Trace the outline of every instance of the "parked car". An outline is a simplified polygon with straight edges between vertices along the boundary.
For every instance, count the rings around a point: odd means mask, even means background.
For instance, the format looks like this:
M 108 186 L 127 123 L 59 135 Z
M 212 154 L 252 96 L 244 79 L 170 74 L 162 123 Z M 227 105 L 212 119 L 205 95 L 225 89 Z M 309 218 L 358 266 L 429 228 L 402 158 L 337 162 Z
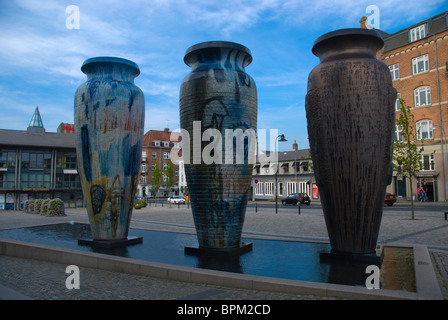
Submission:
M 310 205 L 310 197 L 305 193 L 293 193 L 291 194 L 285 198 L 282 199 L 282 204 L 285 205 L 290 204 L 295 205 L 299 202 L 302 204 Z
M 392 206 L 397 200 L 397 196 L 389 193 L 386 193 L 384 203 L 385 204 L 389 206 Z
M 184 204 L 186 203 L 185 199 L 179 196 L 171 196 L 173 197 L 169 197 L 167 200 L 168 203 L 176 204 L 181 203 L 179 204 Z

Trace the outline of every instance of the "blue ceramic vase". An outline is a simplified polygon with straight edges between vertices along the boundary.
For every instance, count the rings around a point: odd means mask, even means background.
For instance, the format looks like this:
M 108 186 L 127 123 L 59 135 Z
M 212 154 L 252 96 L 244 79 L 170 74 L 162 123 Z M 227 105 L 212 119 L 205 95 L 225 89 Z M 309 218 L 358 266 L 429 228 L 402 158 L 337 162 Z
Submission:
M 182 82 L 180 96 L 180 114 L 181 128 L 188 133 L 190 140 L 186 141 L 182 136 L 182 147 L 185 164 L 185 172 L 195 225 L 200 248 L 213 249 L 236 248 L 240 246 L 241 235 L 250 188 L 253 165 L 249 158 L 255 153 L 255 135 L 257 124 L 257 93 L 254 81 L 245 71 L 245 67 L 251 63 L 252 57 L 248 48 L 233 42 L 214 41 L 196 44 L 187 50 L 184 59 L 185 63 L 191 67 L 191 72 Z M 233 152 L 225 148 L 226 142 L 225 130 L 232 132 L 248 133 L 247 138 L 229 140 L 228 146 L 234 145 Z M 189 143 L 189 153 L 184 153 L 185 143 Z M 247 141 L 251 132 L 253 134 L 251 142 Z M 206 132 L 212 133 L 212 139 Z M 217 143 L 213 149 L 212 143 Z
M 97 57 L 86 60 L 81 67 L 82 72 L 87 75 L 87 81 L 78 88 L 75 95 L 74 115 L 78 168 L 93 237 L 96 240 L 121 240 L 127 237 L 132 213 L 141 160 L 144 123 L 144 96 L 142 92 L 134 83 L 134 78 L 141 74 L 138 66 L 130 60 L 112 57 Z

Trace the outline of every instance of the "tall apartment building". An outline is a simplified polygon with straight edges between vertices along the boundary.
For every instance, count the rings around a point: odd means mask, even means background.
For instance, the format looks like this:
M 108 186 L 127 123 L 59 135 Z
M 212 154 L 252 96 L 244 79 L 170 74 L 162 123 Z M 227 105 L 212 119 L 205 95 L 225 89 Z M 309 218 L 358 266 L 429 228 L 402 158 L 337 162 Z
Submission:
M 447 179 L 448 169 L 448 71 L 448 11 L 447 11 L 392 34 L 383 37 L 385 43 L 383 48 L 376 56 L 388 65 L 392 76 L 393 84 L 397 91 L 398 97 L 405 100 L 407 105 L 411 107 L 416 123 L 416 128 L 420 130 L 417 139 L 424 139 L 424 153 L 421 158 L 423 168 L 414 181 L 413 189 L 415 194 L 418 185 L 426 184 L 428 197 L 432 201 L 445 201 L 448 196 L 448 183 Z M 408 181 L 395 171 L 392 182 L 387 191 L 409 199 L 411 195 Z M 397 139 L 402 139 L 400 127 L 396 126 L 395 131 Z M 395 108 L 398 116 L 400 105 L 397 100 Z
M 174 143 L 170 141 L 171 133 L 167 127 L 163 131 L 155 130 L 149 130 L 144 136 L 143 140 L 142 163 L 141 171 L 138 188 L 138 194 L 143 197 L 160 196 L 168 196 L 172 194 L 178 194 L 179 192 L 178 178 L 179 174 L 179 167 L 177 163 L 173 163 L 175 172 L 175 178 L 176 182 L 175 186 L 169 189 L 162 185 L 157 195 L 153 194 L 151 191 L 152 174 L 157 164 L 161 170 L 165 169 L 167 165 L 171 160 L 171 150 L 174 145 Z M 163 180 L 166 181 L 167 179 L 164 175 Z

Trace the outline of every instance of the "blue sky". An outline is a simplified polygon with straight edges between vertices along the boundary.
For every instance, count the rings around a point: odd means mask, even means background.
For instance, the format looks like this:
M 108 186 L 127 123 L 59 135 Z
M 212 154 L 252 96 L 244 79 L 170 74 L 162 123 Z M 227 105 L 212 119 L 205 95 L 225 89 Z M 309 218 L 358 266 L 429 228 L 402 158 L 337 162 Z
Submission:
M 300 149 L 308 147 L 305 109 L 304 105 L 308 74 L 320 61 L 310 52 L 315 39 L 323 34 L 337 29 L 359 27 L 359 21 L 369 5 L 376 5 L 380 12 L 380 29 L 393 33 L 444 11 L 448 8 L 446 0 L 349 1 L 335 0 L 243 0 L 147 0 L 77 1 L 47 0 L 0 0 L 0 128 L 26 130 L 36 106 L 38 106 L 47 132 L 55 132 L 61 122 L 73 123 L 73 103 L 75 90 L 87 79 L 80 69 L 84 60 L 97 56 L 115 56 L 130 59 L 139 65 L 142 74 L 134 82 L 144 91 L 146 103 L 145 132 L 151 129 L 162 130 L 167 127 L 173 130 L 179 127 L 179 91 L 182 80 L 191 71 L 182 61 L 187 48 L 199 42 L 217 40 L 234 41 L 251 49 L 254 62 L 245 69 L 255 80 L 258 90 L 258 129 L 276 129 L 285 135 L 289 142 L 279 143 L 279 150 L 291 150 L 293 141 L 297 140 Z M 70 14 L 65 11 L 70 4 L 79 7 L 79 29 L 68 29 L 65 23 Z

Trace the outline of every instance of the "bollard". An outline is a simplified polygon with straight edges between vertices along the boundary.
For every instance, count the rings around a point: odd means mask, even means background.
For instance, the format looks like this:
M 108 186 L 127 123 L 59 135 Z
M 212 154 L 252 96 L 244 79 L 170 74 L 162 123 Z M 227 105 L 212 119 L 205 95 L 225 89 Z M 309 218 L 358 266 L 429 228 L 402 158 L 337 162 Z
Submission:
M 255 211 L 257 214 L 257 203 L 255 203 Z
M 301 203 L 299 200 L 298 205 L 298 215 L 302 214 L 301 213 Z

